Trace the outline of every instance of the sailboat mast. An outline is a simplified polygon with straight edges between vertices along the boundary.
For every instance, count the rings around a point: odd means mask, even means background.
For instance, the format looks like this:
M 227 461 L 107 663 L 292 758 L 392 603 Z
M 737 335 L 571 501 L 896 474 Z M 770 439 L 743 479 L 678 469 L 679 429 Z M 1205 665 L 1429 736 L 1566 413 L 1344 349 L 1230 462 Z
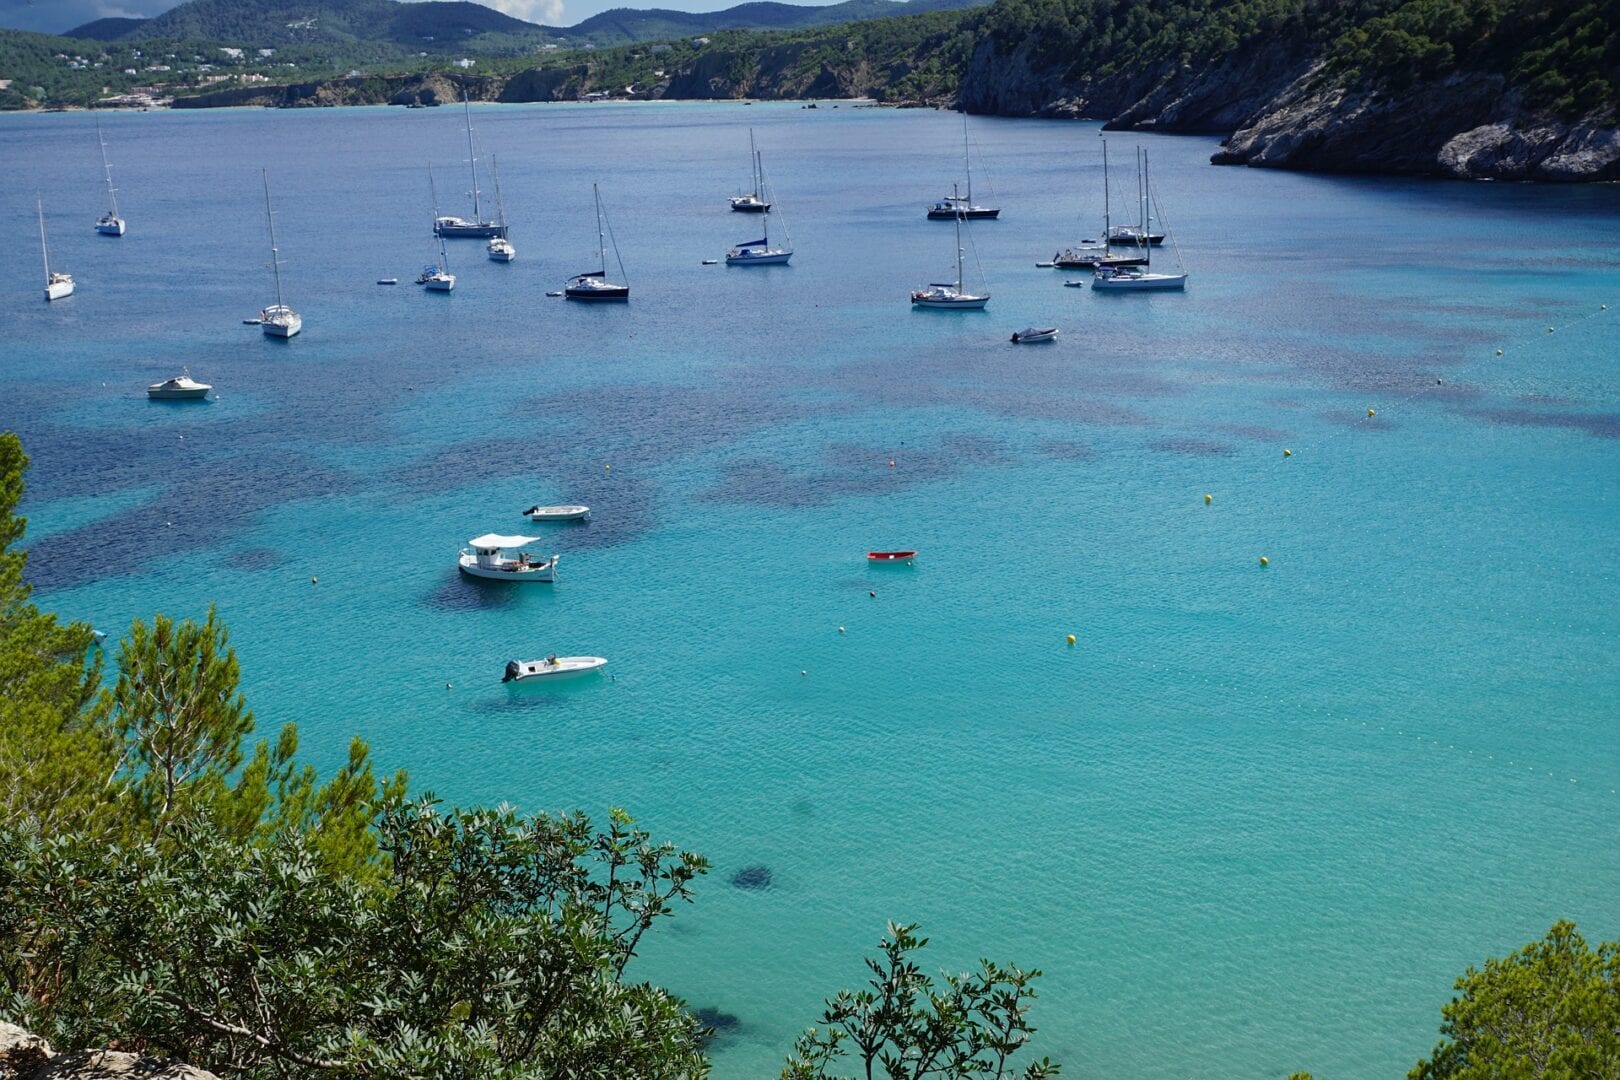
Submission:
M 1142 247 L 1146 261 L 1145 266 L 1151 269 L 1151 257 L 1152 243 L 1147 231 L 1148 212 L 1147 214 L 1148 185 L 1147 151 L 1143 148 L 1140 152 L 1141 175 L 1142 223 L 1140 238 Z
M 970 209 L 972 205 L 971 182 L 971 165 L 970 160 L 967 115 L 964 108 L 963 114 L 964 136 L 964 161 L 967 187 L 966 198 L 966 207 Z
M 1105 254 L 1107 253 L 1111 242 L 1111 228 L 1107 144 L 1104 138 L 1103 143 L 1103 152 L 1105 199 L 1105 226 L 1103 239 Z
M 599 239 L 599 256 L 601 269 L 599 273 L 604 277 L 606 272 L 605 253 L 606 245 L 598 184 L 593 184 L 593 195 L 595 200 Z
M 961 227 L 962 215 L 958 214 L 954 218 L 956 233 L 956 291 L 960 295 L 963 285 L 963 251 L 961 241 Z
M 753 129 L 750 127 L 750 153 L 753 188 L 753 195 L 756 201 L 761 199 L 761 179 L 759 170 L 758 153 L 756 148 Z
M 38 212 L 39 226 L 43 262 L 46 281 L 49 282 L 50 278 L 48 251 L 43 213 L 42 195 L 37 195 L 36 200 Z
M 498 161 L 492 154 L 492 164 L 497 202 L 497 216 L 499 225 L 504 228 L 506 224 L 506 220 L 504 216 L 504 204 L 501 192 L 498 170 Z
M 472 194 L 474 205 L 474 217 L 475 223 L 482 224 L 482 220 L 480 208 L 480 195 L 478 186 L 473 138 L 470 114 L 470 99 L 467 91 L 464 86 L 464 108 L 472 183 Z
M 118 210 L 115 190 L 110 172 L 110 165 L 107 154 L 104 137 L 98 117 L 97 122 L 97 131 L 104 167 L 104 175 L 110 198 L 112 215 L 117 218 Z
M 261 175 L 263 183 L 266 206 L 267 220 L 271 244 L 272 264 L 276 294 L 276 306 L 283 306 L 282 292 L 279 274 L 279 253 L 274 231 L 273 213 L 271 209 L 270 195 L 268 187 L 267 170 L 261 168 Z

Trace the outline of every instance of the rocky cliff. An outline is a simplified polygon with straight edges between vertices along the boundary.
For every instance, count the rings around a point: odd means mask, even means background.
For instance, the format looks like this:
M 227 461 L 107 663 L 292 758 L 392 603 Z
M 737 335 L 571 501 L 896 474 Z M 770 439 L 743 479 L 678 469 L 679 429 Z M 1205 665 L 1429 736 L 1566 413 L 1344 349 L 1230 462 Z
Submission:
M 185 1064 L 144 1057 L 115 1050 L 96 1050 L 55 1054 L 46 1040 L 6 1022 L 0 1022 L 0 1080 L 219 1080 L 213 1074 Z

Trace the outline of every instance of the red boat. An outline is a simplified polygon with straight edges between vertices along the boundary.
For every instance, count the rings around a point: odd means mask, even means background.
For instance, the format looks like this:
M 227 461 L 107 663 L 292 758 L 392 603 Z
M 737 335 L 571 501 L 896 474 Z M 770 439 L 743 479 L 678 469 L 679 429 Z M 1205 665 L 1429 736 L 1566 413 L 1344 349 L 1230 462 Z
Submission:
M 918 553 L 914 550 L 906 550 L 902 551 L 875 551 L 869 552 L 867 558 L 871 561 L 879 562 L 896 561 L 911 561 Z

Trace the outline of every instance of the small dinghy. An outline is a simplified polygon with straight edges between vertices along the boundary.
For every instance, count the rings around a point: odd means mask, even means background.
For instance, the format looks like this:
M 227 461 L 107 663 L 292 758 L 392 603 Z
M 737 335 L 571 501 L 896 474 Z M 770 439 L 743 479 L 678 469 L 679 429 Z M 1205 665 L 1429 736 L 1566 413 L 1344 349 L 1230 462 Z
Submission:
M 544 506 L 535 505 L 524 511 L 523 515 L 533 521 L 553 521 L 555 522 L 588 520 L 590 513 L 589 507 L 582 505 L 566 505 Z
M 1064 287 L 1079 288 L 1084 288 L 1088 286 L 1089 282 L 1085 280 L 1067 280 L 1063 282 Z
M 547 291 L 545 295 L 548 297 L 561 297 L 565 294 L 560 290 L 554 290 L 552 291 Z
M 916 550 L 901 550 L 899 551 L 870 551 L 867 556 L 868 560 L 874 562 L 891 562 L 902 561 L 909 562 L 914 559 L 917 554 Z
M 1011 336 L 1011 343 L 1031 343 L 1055 340 L 1059 332 L 1056 327 L 1044 328 L 1035 328 L 1031 327 L 1015 332 Z
M 253 318 L 246 318 L 242 320 L 242 325 L 261 325 L 265 322 L 263 318 L 255 317 Z
M 712 259 L 705 259 L 701 260 L 701 264 L 706 266 L 711 265 L 716 265 L 719 260 L 710 258 Z
M 398 278 L 385 278 L 376 280 L 378 285 L 391 286 L 398 284 Z
M 502 682 L 520 682 L 534 680 L 563 678 L 580 675 L 599 670 L 608 662 L 605 658 L 588 656 L 560 657 L 553 654 L 542 660 L 509 660 L 505 666 Z

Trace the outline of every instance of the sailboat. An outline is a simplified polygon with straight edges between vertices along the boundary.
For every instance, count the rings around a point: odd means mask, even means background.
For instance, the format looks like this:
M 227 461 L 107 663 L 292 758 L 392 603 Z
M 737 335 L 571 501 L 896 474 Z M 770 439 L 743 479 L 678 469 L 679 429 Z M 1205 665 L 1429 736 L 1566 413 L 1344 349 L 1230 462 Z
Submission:
M 438 249 L 438 261 L 427 265 L 415 281 L 430 291 L 451 292 L 455 284 L 455 276 L 449 272 L 447 253 L 444 241 L 444 234 L 435 230 Z M 428 170 L 435 217 L 437 222 L 436 186 L 430 164 Z
M 770 215 L 768 211 L 763 215 L 761 239 L 739 243 L 727 252 L 725 259 L 727 266 L 774 265 L 788 264 L 793 252 L 791 246 L 772 247 L 769 240 L 768 227 Z M 756 176 L 760 178 L 759 183 L 763 188 L 763 167 L 756 151 Z
M 505 236 L 506 222 L 498 172 L 498 163 L 492 155 L 492 169 L 494 177 L 497 205 L 497 219 L 503 234 L 491 238 L 487 246 L 487 253 L 490 260 L 508 263 L 515 260 L 516 254 L 515 248 Z
M 911 294 L 911 304 L 918 307 L 958 310 L 982 310 L 990 298 L 989 294 L 972 294 L 963 291 L 963 249 L 961 243 L 961 216 L 955 220 L 956 236 L 956 277 L 953 283 L 931 283 L 926 289 L 914 290 Z
M 74 292 L 75 284 L 70 274 L 51 271 L 50 267 L 43 209 L 42 196 L 37 196 L 36 200 L 38 212 L 43 263 L 46 281 L 45 288 L 45 299 L 50 302 L 70 296 Z
M 605 258 L 607 243 L 602 206 L 598 186 L 593 183 L 593 194 L 595 199 L 599 241 L 599 270 L 580 273 L 571 278 L 564 287 L 565 299 L 587 301 L 628 301 L 630 290 L 628 284 L 613 283 L 606 279 L 606 262 Z M 620 274 L 624 277 L 624 269 L 615 241 L 614 246 L 616 259 L 619 264 Z
M 1151 271 L 1151 244 L 1139 240 L 1139 249 L 1146 256 L 1142 266 L 1098 266 L 1092 282 L 1092 289 L 1112 291 L 1184 290 L 1188 276 L 1181 262 L 1178 247 L 1176 251 L 1177 273 L 1156 273 Z M 1141 221 L 1147 221 L 1147 205 L 1151 200 L 1146 150 L 1139 150 L 1139 164 L 1141 175 L 1139 198 L 1143 204 Z
M 436 216 L 434 224 L 435 234 L 442 237 L 473 238 L 505 237 L 507 232 L 504 222 L 498 223 L 484 217 L 481 204 L 481 194 L 478 187 L 475 152 L 470 112 L 470 99 L 464 89 L 464 110 L 472 183 L 473 219 L 469 220 L 454 215 Z
M 964 138 L 964 160 L 967 185 L 966 196 L 959 196 L 954 186 L 952 195 L 941 199 L 928 208 L 927 215 L 929 220 L 976 219 L 998 219 L 1000 209 L 976 205 L 972 200 L 971 169 L 967 122 L 967 115 L 964 109 L 963 116 Z
M 1117 252 L 1113 250 L 1108 239 L 1115 231 L 1112 224 L 1107 141 L 1103 139 L 1103 170 L 1105 201 L 1103 240 L 1100 244 L 1094 241 L 1087 241 L 1076 248 L 1067 248 L 1054 255 L 1053 266 L 1062 269 L 1098 269 L 1104 267 L 1120 267 L 1145 265 L 1148 257 L 1134 249 L 1138 246 L 1133 238 L 1129 250 Z
M 104 165 L 104 175 L 111 209 L 102 215 L 96 222 L 96 231 L 102 235 L 117 237 L 124 236 L 126 229 L 125 222 L 119 215 L 115 189 L 111 175 L 105 141 L 98 117 L 97 122 L 97 133 Z
M 730 209 L 739 212 L 764 213 L 769 211 L 770 203 L 763 198 L 762 187 L 762 178 L 760 173 L 758 152 L 755 148 L 753 130 L 750 128 L 750 153 L 753 188 L 751 193 L 736 195 L 730 198 Z
M 279 250 L 276 242 L 267 176 L 267 170 L 261 169 L 261 175 L 263 183 L 270 239 L 271 261 L 275 284 L 276 303 L 260 311 L 261 331 L 267 336 L 287 339 L 299 333 L 302 327 L 302 320 L 298 313 L 284 303 L 279 272 Z

